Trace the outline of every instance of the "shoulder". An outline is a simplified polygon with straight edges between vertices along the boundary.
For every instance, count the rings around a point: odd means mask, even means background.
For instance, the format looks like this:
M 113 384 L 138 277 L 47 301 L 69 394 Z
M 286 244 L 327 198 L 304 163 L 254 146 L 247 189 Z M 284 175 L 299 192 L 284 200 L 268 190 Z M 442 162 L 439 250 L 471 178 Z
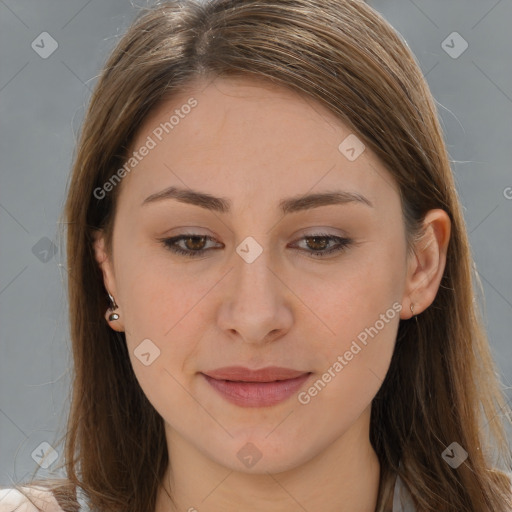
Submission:
M 0 489 L 0 512 L 63 512 L 51 491 L 42 487 L 30 486 L 21 486 L 22 492 L 14 488 L 8 488 Z

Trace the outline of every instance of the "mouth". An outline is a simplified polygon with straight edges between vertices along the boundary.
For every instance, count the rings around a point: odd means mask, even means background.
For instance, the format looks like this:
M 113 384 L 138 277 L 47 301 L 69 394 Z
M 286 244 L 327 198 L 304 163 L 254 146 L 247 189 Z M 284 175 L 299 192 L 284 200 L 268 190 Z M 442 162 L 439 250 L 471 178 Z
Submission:
M 252 370 L 242 367 L 227 367 L 202 373 L 202 376 L 212 388 L 228 401 L 242 407 L 265 407 L 275 405 L 286 400 L 299 390 L 302 385 L 307 381 L 312 373 L 279 367 L 269 367 L 258 370 Z

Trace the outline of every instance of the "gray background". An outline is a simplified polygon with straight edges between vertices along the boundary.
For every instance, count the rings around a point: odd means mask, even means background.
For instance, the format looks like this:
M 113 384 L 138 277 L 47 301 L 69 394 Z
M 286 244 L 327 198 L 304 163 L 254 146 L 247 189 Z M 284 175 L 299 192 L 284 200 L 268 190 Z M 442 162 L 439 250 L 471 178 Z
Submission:
M 41 442 L 52 444 L 64 431 L 68 406 L 70 351 L 67 316 L 65 242 L 59 235 L 62 210 L 76 136 L 92 86 L 109 52 L 139 9 L 127 0 L 0 0 L 0 143 L 1 147 L 0 228 L 0 487 L 25 480 L 37 467 L 37 455 L 48 449 Z M 374 0 L 369 2 L 401 33 L 416 56 L 437 101 L 474 254 L 486 296 L 486 322 L 494 355 L 508 399 L 512 399 L 512 270 L 512 188 L 512 106 L 511 34 L 512 4 L 509 0 L 453 0 L 445 3 L 432 0 Z M 42 52 L 51 49 L 49 38 L 41 43 L 40 33 L 47 32 L 59 43 L 56 51 L 44 59 L 30 46 L 34 40 Z M 470 46 L 459 56 L 463 41 L 448 35 L 458 32 Z M 47 469 L 39 469 L 38 476 L 49 475 L 56 462 Z

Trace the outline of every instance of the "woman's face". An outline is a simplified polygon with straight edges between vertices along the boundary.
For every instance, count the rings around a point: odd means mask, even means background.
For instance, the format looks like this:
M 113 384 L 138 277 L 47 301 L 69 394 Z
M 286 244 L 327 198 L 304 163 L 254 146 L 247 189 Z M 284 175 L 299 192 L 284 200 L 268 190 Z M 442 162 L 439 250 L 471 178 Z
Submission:
M 165 421 L 168 441 L 175 450 L 184 445 L 228 468 L 245 472 L 284 471 L 312 459 L 347 433 L 367 438 L 370 406 L 389 368 L 400 318 L 410 317 L 407 289 L 408 258 L 398 189 L 389 173 L 349 129 L 323 107 L 291 91 L 253 81 L 218 79 L 206 82 L 162 105 L 146 121 L 132 146 L 136 153 L 122 182 L 114 229 L 112 258 L 102 261 L 106 285 L 119 306 L 120 319 L 110 325 L 125 332 L 133 369 L 146 396 Z M 235 366 L 256 370 L 274 366 L 295 371 L 260 374 L 261 383 L 233 382 L 252 379 L 247 371 L 207 378 L 216 369 Z M 191 256 L 172 251 L 190 251 Z M 163 193 L 173 187 L 167 198 Z

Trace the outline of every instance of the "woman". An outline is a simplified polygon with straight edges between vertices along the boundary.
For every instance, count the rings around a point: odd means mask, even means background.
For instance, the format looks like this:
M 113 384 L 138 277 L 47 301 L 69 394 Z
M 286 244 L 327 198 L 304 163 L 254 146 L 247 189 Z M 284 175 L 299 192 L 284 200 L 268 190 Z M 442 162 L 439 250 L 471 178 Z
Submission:
M 76 377 L 66 440 L 66 481 L 33 481 L 34 487 L 17 488 L 42 509 L 39 499 L 48 498 L 48 509 L 77 510 L 76 489 L 92 511 L 243 511 L 511 511 L 510 454 L 502 423 L 506 409 L 472 289 L 474 276 L 467 234 L 433 98 L 410 50 L 391 26 L 362 0 L 296 1 L 216 0 L 208 2 L 169 2 L 148 11 L 136 21 L 114 50 L 96 87 L 82 130 L 65 209 L 69 268 L 70 316 Z M 24 497 L 12 488 L 10 502 Z

